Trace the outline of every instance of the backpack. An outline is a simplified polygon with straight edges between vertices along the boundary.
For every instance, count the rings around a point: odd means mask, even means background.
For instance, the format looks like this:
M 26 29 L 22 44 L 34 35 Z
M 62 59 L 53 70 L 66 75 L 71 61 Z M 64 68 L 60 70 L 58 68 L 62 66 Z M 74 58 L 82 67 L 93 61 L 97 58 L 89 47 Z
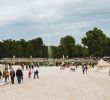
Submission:
M 7 77 L 9 77 L 9 72 L 7 70 L 5 73 L 6 78 Z
M 35 74 L 38 74 L 38 70 L 37 71 L 36 69 Z

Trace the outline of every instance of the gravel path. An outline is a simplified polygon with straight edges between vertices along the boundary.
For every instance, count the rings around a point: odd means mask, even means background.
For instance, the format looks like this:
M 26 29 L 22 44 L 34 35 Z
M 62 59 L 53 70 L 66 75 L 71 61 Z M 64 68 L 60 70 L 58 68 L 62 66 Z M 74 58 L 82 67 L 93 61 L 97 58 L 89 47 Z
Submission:
M 92 71 L 87 73 L 89 74 L 85 75 L 84 76 L 79 68 L 76 72 L 70 72 L 69 69 L 64 70 L 62 73 L 60 72 L 59 68 L 53 67 L 55 68 L 51 68 L 47 67 L 48 68 L 40 68 L 40 79 L 27 79 L 27 72 L 25 72 L 25 78 L 23 83 L 19 85 L 16 81 L 14 85 L 9 84 L 1 87 L 0 88 L 0 100 L 110 100 L 110 78 L 107 73 L 104 73 L 94 72 Z

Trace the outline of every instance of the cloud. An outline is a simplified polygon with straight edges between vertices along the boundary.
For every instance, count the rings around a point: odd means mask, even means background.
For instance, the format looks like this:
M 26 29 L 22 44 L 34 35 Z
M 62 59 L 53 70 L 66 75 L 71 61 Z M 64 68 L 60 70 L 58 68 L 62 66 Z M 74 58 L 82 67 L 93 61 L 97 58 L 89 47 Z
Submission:
M 82 42 L 80 41 L 83 36 L 85 36 L 85 32 L 94 27 L 96 27 L 101 28 L 106 34 L 107 32 L 107 36 L 110 36 L 109 24 L 110 20 L 110 5 L 109 7 L 110 1 L 108 0 L 82 0 L 11 0 L 10 2 L 7 0 L 0 0 L 0 39 L 9 39 L 7 38 L 18 39 L 23 38 L 27 40 L 41 36 L 46 44 L 49 44 L 46 38 L 49 37 L 51 38 L 51 44 L 55 45 L 59 43 L 60 39 L 62 36 L 71 35 L 75 38 L 77 43 L 78 43 Z

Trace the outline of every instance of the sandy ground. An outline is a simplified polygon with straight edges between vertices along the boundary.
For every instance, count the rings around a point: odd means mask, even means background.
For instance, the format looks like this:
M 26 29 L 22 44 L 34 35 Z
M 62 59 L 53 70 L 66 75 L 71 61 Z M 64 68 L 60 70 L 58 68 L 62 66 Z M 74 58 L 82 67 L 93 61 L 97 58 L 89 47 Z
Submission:
M 28 79 L 27 76 L 27 71 L 23 72 L 25 73 L 24 81 L 22 84 L 18 85 L 16 81 L 14 85 L 9 84 L 4 86 L 1 86 L 0 89 L 0 100 L 110 100 L 110 78 L 108 75 L 108 73 L 102 73 L 91 71 L 89 71 L 87 75 L 83 75 L 81 71 L 81 69 L 79 69 L 75 72 L 70 72 L 69 69 L 64 70 L 61 74 L 60 69 L 55 67 L 53 68 L 45 67 L 47 68 L 40 68 L 40 79 Z

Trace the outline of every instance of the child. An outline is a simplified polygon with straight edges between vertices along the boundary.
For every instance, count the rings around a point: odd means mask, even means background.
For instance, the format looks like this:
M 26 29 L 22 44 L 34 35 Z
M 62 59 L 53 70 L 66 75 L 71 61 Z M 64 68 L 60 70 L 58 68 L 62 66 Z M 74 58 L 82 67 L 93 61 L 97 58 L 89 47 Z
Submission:
M 28 78 L 31 78 L 32 73 L 31 68 L 28 73 Z

